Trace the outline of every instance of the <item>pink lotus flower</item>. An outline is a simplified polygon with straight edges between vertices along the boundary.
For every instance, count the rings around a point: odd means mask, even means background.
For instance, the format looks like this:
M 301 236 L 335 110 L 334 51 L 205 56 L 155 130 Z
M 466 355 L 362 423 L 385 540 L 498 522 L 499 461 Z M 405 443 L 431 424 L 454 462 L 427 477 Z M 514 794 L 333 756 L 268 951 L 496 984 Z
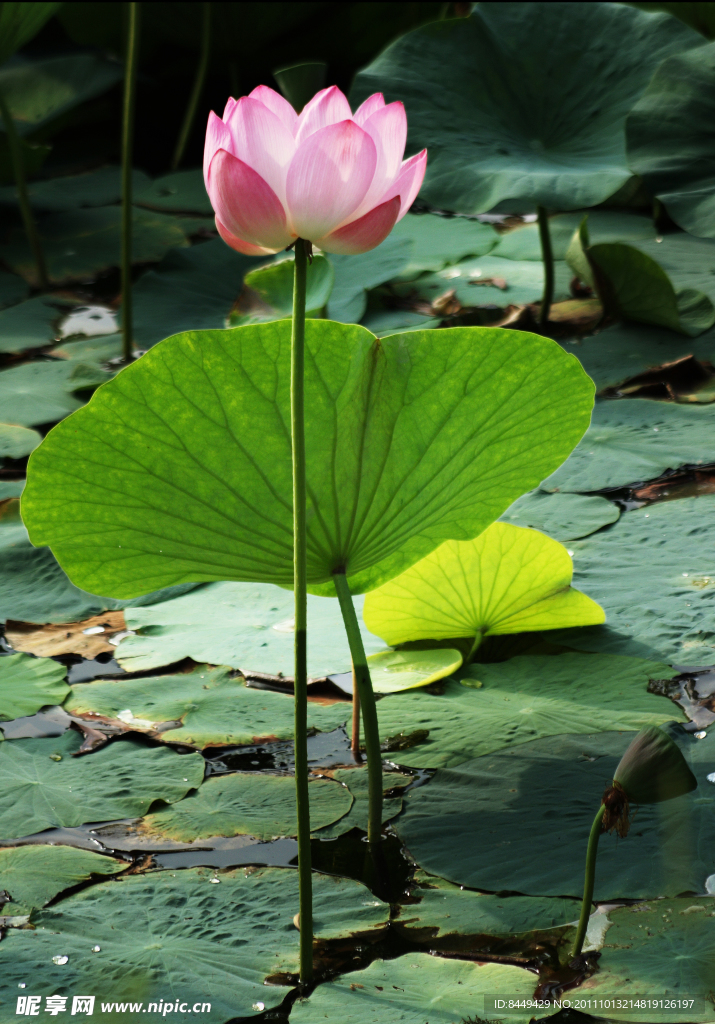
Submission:
M 403 162 L 408 122 L 401 102 L 386 104 L 381 93 L 370 96 L 353 115 L 346 97 L 335 85 L 316 94 L 299 116 L 285 99 L 267 86 L 258 86 L 247 98 L 229 99 L 221 120 L 212 111 L 208 121 L 204 160 L 205 185 L 216 215 L 216 226 L 223 240 L 232 248 L 249 255 L 277 253 L 301 237 L 330 253 L 351 254 L 364 253 L 381 243 L 415 200 L 425 174 L 426 150 Z

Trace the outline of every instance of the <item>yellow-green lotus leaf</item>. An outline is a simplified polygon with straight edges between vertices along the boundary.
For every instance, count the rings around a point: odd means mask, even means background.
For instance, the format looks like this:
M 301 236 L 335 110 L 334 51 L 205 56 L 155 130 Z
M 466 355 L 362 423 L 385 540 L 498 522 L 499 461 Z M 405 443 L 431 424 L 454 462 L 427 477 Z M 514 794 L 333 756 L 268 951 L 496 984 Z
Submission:
M 373 690 L 379 693 L 391 693 L 426 685 L 454 673 L 462 665 L 462 656 L 459 651 L 449 648 L 415 651 L 382 651 L 368 657 Z

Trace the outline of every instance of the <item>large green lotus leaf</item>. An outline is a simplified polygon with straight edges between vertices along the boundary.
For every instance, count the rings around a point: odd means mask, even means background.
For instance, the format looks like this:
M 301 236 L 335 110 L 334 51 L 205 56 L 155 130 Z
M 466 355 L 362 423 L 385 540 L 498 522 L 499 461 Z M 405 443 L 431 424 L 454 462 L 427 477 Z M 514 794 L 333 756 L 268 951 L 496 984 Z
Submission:
M 402 286 L 402 290 L 417 294 L 431 301 L 448 290 L 454 290 L 457 298 L 463 306 L 525 304 L 537 301 L 543 293 L 544 283 L 543 263 L 531 259 L 519 260 L 504 257 L 497 253 L 469 259 L 436 273 L 426 274 L 417 279 Z M 564 300 L 571 297 L 568 285 L 574 274 L 562 259 L 555 262 L 555 300 Z M 486 283 L 495 279 L 504 283 L 504 287 Z
M 342 975 L 316 987 L 310 998 L 297 1000 L 291 1012 L 291 1024 L 314 1024 L 317 1020 L 329 1024 L 420 1024 L 453 1024 L 468 1020 L 496 1021 L 504 1018 L 494 1008 L 494 998 L 505 997 L 516 1000 L 532 1000 L 536 980 L 535 976 L 520 968 L 498 963 L 477 963 L 446 959 L 423 953 L 409 953 L 392 960 L 376 960 L 366 969 Z M 510 1012 L 508 1020 L 516 1024 L 525 1024 L 532 1017 L 528 1010 Z
M 682 711 L 664 698 L 646 692 L 649 678 L 670 678 L 674 671 L 663 663 L 619 656 L 568 653 L 556 656 L 517 656 L 503 663 L 471 666 L 461 682 L 448 681 L 441 696 L 416 690 L 382 699 L 377 706 L 381 736 L 422 733 L 424 737 L 414 747 L 390 753 L 391 759 L 402 765 L 417 768 L 452 767 L 474 757 L 507 748 L 512 749 L 537 738 L 568 733 L 591 733 L 594 729 L 636 731 L 647 725 L 660 725 L 675 718 L 685 720 Z
M 36 296 L 0 312 L 0 352 L 16 353 L 33 348 L 42 348 L 48 346 L 56 335 L 56 325 L 61 315 L 60 309 L 44 296 Z
M 588 213 L 588 229 L 592 244 L 607 242 L 625 242 L 654 239 L 657 235 L 652 219 L 643 215 L 624 211 L 606 210 L 596 210 Z M 503 235 L 493 254 L 519 261 L 530 260 L 541 262 L 543 258 L 537 223 L 530 223 L 514 229 Z M 574 233 L 584 216 L 584 212 L 571 212 L 554 215 L 549 218 L 549 230 L 554 258 L 558 260 L 564 260 Z
M 292 775 L 275 775 L 259 772 L 249 772 L 212 776 L 197 791 L 178 803 L 147 815 L 139 826 L 142 834 L 186 842 L 218 836 L 232 836 L 247 834 L 264 841 L 297 835 L 295 779 Z M 315 831 L 342 818 L 351 808 L 353 797 L 347 788 L 329 779 L 310 777 L 309 785 L 311 830 Z
M 0 889 L 8 892 L 12 900 L 2 908 L 3 915 L 15 915 L 28 914 L 33 909 L 42 907 L 61 892 L 89 879 L 93 875 L 111 875 L 129 868 L 128 863 L 89 851 L 66 846 L 36 845 L 0 849 Z
M 33 210 L 48 212 L 59 212 L 84 207 L 101 207 L 120 202 L 122 193 L 121 182 L 121 168 L 109 166 L 85 173 L 35 181 L 28 183 L 28 194 Z M 15 185 L 0 187 L 0 205 L 18 205 L 17 190 Z M 148 176 L 141 171 L 134 169 L 132 173 L 132 187 L 135 192 L 140 190 L 150 182 Z
M 293 584 L 289 382 L 290 322 L 280 321 L 217 332 L 186 333 L 154 348 L 102 388 L 68 426 L 55 428 L 31 457 L 29 481 L 23 496 L 23 514 L 35 544 L 51 543 L 59 561 L 77 584 L 126 597 L 185 581 L 238 580 Z M 449 537 L 473 537 L 564 459 L 582 434 L 591 408 L 592 385 L 577 362 L 550 340 L 523 332 L 484 328 L 418 331 L 380 341 L 362 328 L 313 319 L 306 324 L 306 434 L 308 457 L 308 581 L 313 589 L 333 594 L 332 571 L 346 569 L 354 593 L 370 589 L 394 576 Z
M 0 1006 L 15 1011 L 18 977 L 27 979 L 27 992 L 50 995 L 63 990 L 98 993 L 93 1019 L 106 1024 L 117 1019 L 115 1012 L 102 1012 L 102 1002 L 136 1000 L 148 1011 L 169 996 L 185 1008 L 170 1015 L 175 1024 L 190 1024 L 195 1014 L 187 1012 L 197 1003 L 212 1005 L 203 1018 L 214 1021 L 248 1017 L 280 1004 L 290 990 L 283 984 L 266 984 L 266 980 L 282 972 L 298 973 L 299 933 L 292 920 L 299 907 L 297 870 L 276 868 L 221 871 L 191 868 L 175 872 L 165 871 L 129 876 L 88 888 L 33 916 L 35 931 L 13 929 L 0 946 Z M 351 941 L 355 934 L 380 932 L 387 923 L 390 909 L 356 881 L 315 873 L 313 879 L 315 937 Z M 57 966 L 52 959 L 59 953 L 68 957 L 68 962 Z
M 436 649 L 418 650 L 383 651 L 367 657 L 373 689 L 375 693 L 387 694 L 428 685 L 452 674 L 460 668 L 463 660 L 462 654 L 457 649 L 441 647 Z
M 61 3 L 33 3 L 3 2 L 0 7 L 0 64 L 33 38 L 46 22 L 62 5 Z
M 245 278 L 245 284 L 256 292 L 264 303 L 271 308 L 271 313 L 266 313 L 264 319 L 276 319 L 292 315 L 294 275 L 294 259 L 286 257 L 250 271 Z M 334 275 L 332 264 L 323 254 L 315 254 L 307 267 L 306 282 L 306 311 L 315 315 L 325 307 L 333 287 Z
M 20 276 L 3 271 L 0 271 L 0 309 L 17 304 L 28 297 L 30 289 L 26 282 Z
M 708 406 L 688 406 L 652 402 L 645 398 L 598 402 L 594 408 L 591 426 L 569 459 L 540 486 L 547 491 L 589 492 L 611 487 L 620 487 L 657 478 L 667 469 L 673 469 L 686 464 L 701 464 L 711 462 L 711 440 L 715 426 L 715 411 Z
M 587 373 L 594 381 L 597 391 L 616 386 L 625 380 L 648 369 L 692 354 L 698 359 L 711 360 L 715 346 L 715 333 L 712 329 L 699 337 L 691 339 L 662 328 L 635 324 L 611 326 L 593 336 L 563 342 L 567 350 L 578 357 Z
M 484 256 L 499 244 L 499 236 L 491 225 L 464 218 L 408 213 L 393 229 L 390 238 L 410 240 L 412 247 L 409 263 L 401 269 L 400 277 L 408 278 L 425 271 L 438 271 L 448 265 L 457 263 L 466 258 Z
M 203 749 L 208 746 L 247 745 L 292 739 L 294 732 L 294 703 L 291 695 L 248 688 L 241 679 L 231 679 L 229 669 L 198 666 L 189 673 L 124 680 L 100 681 L 73 686 L 65 707 L 70 713 L 80 716 L 99 716 L 141 732 L 156 733 L 156 727 L 166 723 L 176 723 L 177 728 L 160 729 L 156 737 L 164 742 L 179 743 Z M 350 711 L 347 702 L 323 706 L 310 701 L 308 709 L 308 729 L 329 732 L 344 724 Z
M 420 887 L 411 889 L 411 896 L 420 902 L 400 906 L 394 925 L 408 937 L 422 938 L 429 934 L 431 942 L 459 935 L 507 939 L 530 932 L 543 932 L 557 928 L 562 929 L 578 919 L 580 907 L 578 901 L 570 899 L 488 895 L 464 889 L 440 878 L 418 871 L 416 878 Z M 481 945 L 482 949 L 489 951 L 489 945 Z
M 73 392 L 71 379 L 77 365 L 69 361 L 25 363 L 0 372 L 0 407 L 4 418 L 8 421 L 25 426 L 49 423 L 59 420 L 81 407 L 83 403 Z
M 405 795 L 405 809 L 394 826 L 418 865 L 455 883 L 486 890 L 542 895 L 579 897 L 582 893 L 587 839 L 596 808 L 631 737 L 618 731 L 595 734 L 554 736 L 473 759 L 455 768 L 440 769 L 427 785 L 412 790 Z M 596 867 L 595 898 L 601 901 L 624 898 L 646 898 L 704 891 L 705 880 L 715 870 L 715 789 L 705 778 L 712 769 L 715 735 L 699 740 L 675 725 L 672 732 L 698 779 L 699 789 L 676 800 L 639 807 L 627 841 L 608 834 L 601 836 Z
M 11 619 L 38 623 L 79 621 L 107 610 L 115 610 L 138 604 L 151 604 L 172 598 L 196 587 L 195 583 L 125 602 L 87 593 L 74 586 L 47 547 L 34 547 L 30 542 L 19 515 L 19 502 L 13 502 L 0 518 L 0 621 Z M 23 481 L 16 481 L 19 486 L 12 493 L 5 493 L 10 483 L 1 484 L 0 498 L 12 497 L 21 493 Z
M 107 206 L 94 208 L 70 210 L 49 214 L 40 221 L 38 227 L 51 283 L 59 284 L 93 277 L 98 273 L 119 265 L 121 253 L 121 206 Z M 159 261 L 170 248 L 189 245 L 179 220 L 164 214 L 135 209 L 133 213 L 132 260 L 136 263 Z M 23 229 L 18 227 L 7 232 L 7 239 L 0 247 L 0 256 L 8 265 L 32 284 L 36 284 L 36 268 L 32 252 Z
M 626 162 L 624 120 L 663 58 L 701 44 L 702 38 L 666 15 L 647 14 L 622 5 L 595 2 L 569 4 L 568 8 L 552 3 L 480 3 L 470 18 L 440 21 L 417 28 L 396 40 L 358 76 L 351 94 L 353 105 L 379 90 L 388 101 L 404 100 L 409 123 L 408 152 L 428 147 L 429 160 L 422 196 L 437 207 L 464 212 L 484 212 L 507 200 L 525 200 L 554 209 L 574 209 L 596 205 L 617 191 L 632 176 Z
M 17 57 L 0 68 L 0 88 L 11 112 L 19 135 L 27 135 L 47 128 L 53 120 L 82 103 L 106 91 L 123 77 L 122 65 L 97 53 L 75 53 L 77 54 L 33 58 Z M 0 126 L 0 131 L 4 132 L 4 126 Z
M 129 739 L 117 741 L 89 755 L 73 758 L 83 741 L 80 733 L 69 730 L 60 737 L 49 739 L 22 739 L 7 741 L 0 746 L 0 833 L 6 839 L 33 834 L 55 826 L 74 827 L 83 823 L 138 816 L 146 812 L 155 800 L 178 801 L 190 790 L 200 785 L 204 772 L 204 761 L 200 754 L 179 755 L 165 748 L 153 748 Z
M 245 256 L 230 249 L 222 240 L 218 239 L 184 249 L 171 249 L 158 266 L 142 275 L 133 289 L 133 316 L 135 341 L 145 349 L 171 335 L 187 330 L 224 328 L 229 314 L 241 291 L 245 273 L 266 261 Z
M 150 182 L 146 179 L 141 188 L 134 189 L 133 202 L 137 205 L 164 212 L 193 214 L 213 216 L 213 209 L 205 188 L 203 174 L 200 169 L 173 172 Z
M 5 423 L 0 423 L 0 458 L 18 459 L 28 455 L 41 443 L 42 437 L 37 431 L 21 426 Z
M 195 662 L 227 665 L 248 671 L 292 676 L 294 667 L 293 592 L 270 584 L 216 583 L 198 589 L 193 593 L 154 605 L 145 601 L 143 607 L 126 612 L 127 627 L 139 633 L 122 641 L 118 648 L 118 660 L 129 672 L 144 671 L 191 657 Z M 351 670 L 352 663 L 339 607 L 335 601 L 308 595 L 308 620 L 311 639 L 308 648 L 308 673 L 313 679 Z M 384 649 L 383 643 L 360 623 L 363 642 L 368 655 Z M 355 603 L 359 617 L 362 610 L 362 597 L 357 597 Z
M 37 658 L 21 653 L 0 658 L 0 720 L 8 721 L 20 717 L 33 715 L 44 706 L 61 704 L 70 691 L 65 681 L 67 667 L 50 658 Z
M 579 986 L 578 995 L 584 999 L 607 999 L 615 994 L 621 999 L 694 1000 L 694 1004 L 657 1010 L 657 1019 L 665 1024 L 710 1023 L 714 1018 L 712 984 L 715 968 L 715 899 L 705 896 L 663 900 L 610 910 L 608 914 L 610 925 L 606 933 L 598 972 Z M 640 1022 L 646 1018 L 643 1010 L 631 1009 L 624 1012 L 608 1009 L 609 1019 Z
M 387 281 L 404 271 L 413 250 L 413 243 L 409 237 L 393 233 L 376 248 L 364 254 L 352 255 L 329 254 L 329 258 L 335 273 L 333 288 L 329 298 L 327 311 L 328 319 L 347 323 L 360 321 L 367 307 L 367 290 Z
M 710 44 L 686 53 L 673 55 L 658 68 L 649 85 L 627 118 L 626 131 L 629 164 L 641 176 L 649 191 L 662 201 L 673 219 L 692 235 L 715 236 L 715 174 L 713 170 L 715 151 L 711 127 L 715 111 L 713 96 L 715 81 L 715 44 Z
M 338 769 L 332 772 L 332 777 L 337 781 L 347 786 L 354 799 L 349 811 L 335 823 L 320 829 L 318 837 L 324 839 L 332 839 L 344 834 L 356 827 L 366 832 L 368 827 L 369 793 L 367 767 L 347 769 Z M 395 772 L 383 772 L 383 794 L 394 792 L 394 795 L 383 798 L 382 824 L 394 818 L 402 809 L 402 791 L 414 780 L 409 776 Z
M 656 657 L 681 665 L 715 664 L 715 630 L 712 625 L 715 600 L 715 559 L 713 555 L 715 495 L 661 503 L 627 512 L 611 528 L 570 544 L 574 552 L 575 583 L 589 592 L 605 608 L 608 620 L 619 633 L 647 646 Z M 596 629 L 560 632 L 551 638 L 571 646 L 571 636 L 587 650 L 608 650 L 609 634 Z
M 540 490 L 536 490 L 519 498 L 501 517 L 501 521 L 539 530 L 562 543 L 587 536 L 618 520 L 620 512 L 616 504 L 604 498 L 573 493 L 546 493 Z
M 363 615 L 368 628 L 391 645 L 426 639 L 472 638 L 476 641 L 486 636 L 599 624 L 605 620 L 603 610 L 585 594 L 570 587 L 573 568 L 569 553 L 560 543 L 538 531 L 499 522 L 491 525 L 476 539 L 469 541 L 448 541 L 398 576 L 367 595 Z

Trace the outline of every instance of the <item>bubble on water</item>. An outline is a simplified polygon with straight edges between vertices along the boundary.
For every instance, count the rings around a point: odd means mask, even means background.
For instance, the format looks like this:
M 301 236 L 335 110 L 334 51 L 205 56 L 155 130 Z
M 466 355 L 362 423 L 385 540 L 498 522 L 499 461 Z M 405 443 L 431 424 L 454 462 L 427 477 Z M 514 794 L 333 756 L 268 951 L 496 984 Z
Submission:
M 101 951 L 101 947 L 98 945 L 96 945 L 92 947 L 92 952 L 97 952 Z
M 68 963 L 69 957 L 66 955 L 56 955 L 52 957 L 52 962 L 57 965 L 63 965 Z
M 264 1010 L 265 1009 L 265 1005 L 264 1003 L 259 1001 L 253 1004 L 252 1005 L 252 1009 L 259 1012 Z

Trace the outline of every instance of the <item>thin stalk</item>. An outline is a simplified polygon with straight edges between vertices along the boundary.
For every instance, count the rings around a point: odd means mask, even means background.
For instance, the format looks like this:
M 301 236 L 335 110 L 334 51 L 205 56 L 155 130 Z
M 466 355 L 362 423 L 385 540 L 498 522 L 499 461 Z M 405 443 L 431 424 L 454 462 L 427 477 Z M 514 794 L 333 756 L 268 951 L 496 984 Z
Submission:
M 182 161 L 187 143 L 195 117 L 198 104 L 204 86 L 208 65 L 210 53 L 211 21 L 211 2 L 203 2 L 202 7 L 202 30 L 199 60 L 191 93 L 171 164 L 171 170 L 175 171 Z
M 467 656 L 463 662 L 465 666 L 469 664 L 472 660 L 482 641 L 483 635 L 480 630 L 475 637 L 470 650 Z
M 138 58 L 139 18 L 139 3 L 131 2 L 128 5 L 128 27 L 126 45 L 122 137 L 122 241 L 121 264 L 123 356 L 126 363 L 132 359 L 133 337 L 132 290 L 132 172 L 136 73 Z
M 0 110 L 4 123 L 12 162 L 20 209 L 25 229 L 36 265 L 38 283 L 43 290 L 49 287 L 48 275 L 40 238 L 33 216 L 27 188 L 21 142 L 18 136 L 12 116 L 2 93 L 0 93 Z
M 295 709 L 294 743 L 297 817 L 300 921 L 300 979 L 302 986 L 311 983 L 313 976 L 312 948 L 313 944 L 312 891 L 307 736 L 307 599 L 306 514 L 306 464 L 304 406 L 304 358 L 307 264 L 309 243 L 298 238 L 295 248 L 293 311 L 291 345 L 291 414 L 293 482 L 295 633 L 294 701 Z
M 592 906 L 596 863 L 597 850 L 601 829 L 602 819 L 606 809 L 602 803 L 597 812 L 592 825 L 589 838 L 586 857 L 584 891 L 580 917 L 572 954 L 572 958 L 579 956 L 582 950 Z
M 544 289 L 539 318 L 539 323 L 542 327 L 548 324 L 551 305 L 553 301 L 554 289 L 554 261 L 547 212 L 543 206 L 538 206 L 538 224 L 544 270 Z
M 353 683 L 352 706 L 352 711 L 353 717 L 352 721 L 351 744 L 351 748 L 354 760 L 358 763 L 362 763 L 362 758 L 360 748 L 360 725 L 361 709 L 355 669 L 353 665 L 352 674 Z
M 380 842 L 382 829 L 382 798 L 383 784 L 379 729 L 375 698 L 372 687 L 369 669 L 350 589 L 344 573 L 334 573 L 333 577 L 350 648 L 362 713 L 367 759 L 369 795 L 368 828 L 368 843 L 373 844 Z

